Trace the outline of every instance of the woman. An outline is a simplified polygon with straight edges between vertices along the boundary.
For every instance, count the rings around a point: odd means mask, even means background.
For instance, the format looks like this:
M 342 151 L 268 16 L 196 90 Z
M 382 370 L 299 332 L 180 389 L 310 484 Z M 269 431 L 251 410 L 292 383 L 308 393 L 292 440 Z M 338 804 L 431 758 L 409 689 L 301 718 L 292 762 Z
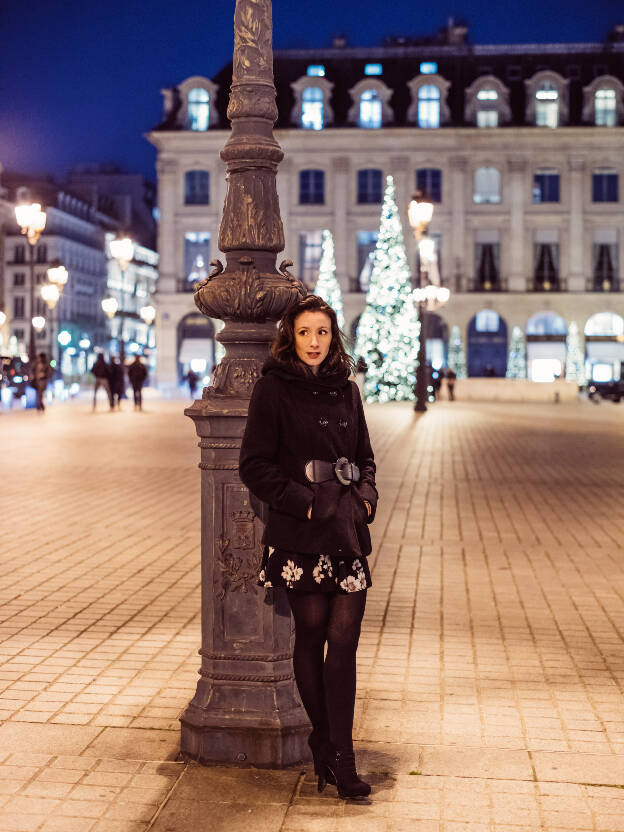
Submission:
M 328 781 L 337 785 L 340 798 L 365 798 L 371 787 L 357 776 L 352 738 L 356 683 L 356 652 L 370 579 L 367 557 L 372 548 L 367 523 L 373 522 L 377 501 L 374 460 L 357 384 L 348 380 L 354 366 L 343 345 L 335 313 L 320 297 L 309 295 L 281 319 L 271 354 L 253 391 L 240 458 L 240 477 L 253 495 L 270 506 L 264 536 L 265 554 L 258 582 L 265 587 L 285 586 L 295 623 L 294 671 L 299 693 L 313 728 L 309 740 L 320 792 Z

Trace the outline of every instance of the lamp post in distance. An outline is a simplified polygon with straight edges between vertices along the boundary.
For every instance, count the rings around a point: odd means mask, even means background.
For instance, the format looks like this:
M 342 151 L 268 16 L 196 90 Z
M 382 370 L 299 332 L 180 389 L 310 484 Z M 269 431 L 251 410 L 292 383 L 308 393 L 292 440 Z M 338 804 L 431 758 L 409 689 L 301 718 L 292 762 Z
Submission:
M 121 274 L 121 308 L 119 311 L 119 324 L 118 333 L 119 355 L 122 366 L 125 365 L 125 358 L 124 321 L 127 316 L 123 308 L 123 304 L 125 275 L 128 265 L 133 261 L 135 245 L 131 238 L 119 232 L 116 238 L 109 243 L 109 248 L 111 255 L 117 262 L 119 266 Z M 102 307 L 110 320 L 116 315 L 119 304 L 115 301 L 116 305 L 115 310 L 111 316 L 104 305 L 106 303 L 111 309 L 114 298 L 109 298 L 102 301 Z
M 55 308 L 68 281 L 68 271 L 58 258 L 51 265 L 47 270 L 48 283 L 41 287 L 41 295 L 50 310 L 51 314 L 50 328 L 52 329 L 52 321 L 53 317 L 52 313 Z M 50 338 L 50 346 L 51 358 L 52 354 L 55 350 L 55 342 L 58 343 L 51 331 Z M 60 374 L 60 356 L 57 367 Z M 58 316 L 56 322 L 58 327 Z
M 425 412 L 427 408 L 427 382 L 426 351 L 428 312 L 433 311 L 448 302 L 450 295 L 448 288 L 440 286 L 440 278 L 437 266 L 437 257 L 434 240 L 428 235 L 428 227 L 433 216 L 434 206 L 419 190 L 411 200 L 408 209 L 409 221 L 418 244 L 419 264 L 418 285 L 412 293 L 413 300 L 417 308 L 420 327 L 417 371 L 416 376 L 416 400 L 414 408 L 416 412 Z
M 30 247 L 30 306 L 31 324 L 29 342 L 29 361 L 34 362 L 36 355 L 35 332 L 34 318 L 39 316 L 34 316 L 35 277 L 34 270 L 34 249 L 40 236 L 46 225 L 47 216 L 40 203 L 23 202 L 15 206 L 15 217 L 22 234 L 26 236 Z

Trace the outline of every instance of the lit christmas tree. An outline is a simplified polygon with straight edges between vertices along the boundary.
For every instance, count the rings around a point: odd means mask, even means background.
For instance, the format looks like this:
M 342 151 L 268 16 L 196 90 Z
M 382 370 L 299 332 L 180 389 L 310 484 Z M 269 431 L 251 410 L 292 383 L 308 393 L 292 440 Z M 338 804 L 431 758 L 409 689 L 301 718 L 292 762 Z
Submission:
M 314 290 L 314 294 L 321 297 L 333 308 L 336 313 L 340 330 L 344 328 L 344 319 L 341 289 L 335 274 L 336 270 L 333 238 L 330 230 L 324 230 L 322 237 L 322 251 L 319 269 L 319 276 Z
M 412 297 L 411 276 L 407 261 L 400 218 L 396 203 L 393 178 L 388 175 L 381 215 L 380 230 L 374 256 L 374 263 L 366 299 L 366 307 L 359 321 L 355 355 L 363 357 L 368 367 L 364 389 L 366 401 L 413 400 L 417 362 L 419 326 Z
M 523 379 L 527 377 L 526 356 L 525 340 L 523 331 L 520 327 L 514 326 L 512 332 L 509 350 L 506 377 L 508 378 Z
M 584 366 L 584 356 L 582 351 L 578 326 L 573 320 L 569 326 L 566 341 L 567 353 L 566 351 L 565 377 L 567 380 L 576 381 L 579 386 L 585 385 L 586 380 Z
M 460 328 L 457 326 L 452 326 L 451 335 L 448 351 L 448 366 L 455 372 L 458 379 L 467 377 L 466 363 L 465 354 L 462 342 Z

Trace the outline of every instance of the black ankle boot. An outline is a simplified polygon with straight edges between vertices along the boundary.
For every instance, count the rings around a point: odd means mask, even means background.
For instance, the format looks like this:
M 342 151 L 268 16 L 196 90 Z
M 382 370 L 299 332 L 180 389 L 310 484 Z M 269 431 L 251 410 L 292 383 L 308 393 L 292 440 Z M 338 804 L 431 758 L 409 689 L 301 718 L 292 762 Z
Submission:
M 360 779 L 356 770 L 354 750 L 334 751 L 333 755 L 327 758 L 326 769 L 328 773 L 332 775 L 333 780 L 337 785 L 339 798 L 350 799 L 361 800 L 367 797 L 371 791 L 370 785 Z M 327 777 L 328 782 L 333 782 Z
M 322 793 L 327 783 L 335 785 L 336 781 L 331 771 L 328 769 L 327 762 L 328 756 L 331 760 L 331 749 L 328 738 L 313 729 L 308 739 L 308 744 L 312 752 L 314 764 L 314 770 L 318 780 L 318 791 Z

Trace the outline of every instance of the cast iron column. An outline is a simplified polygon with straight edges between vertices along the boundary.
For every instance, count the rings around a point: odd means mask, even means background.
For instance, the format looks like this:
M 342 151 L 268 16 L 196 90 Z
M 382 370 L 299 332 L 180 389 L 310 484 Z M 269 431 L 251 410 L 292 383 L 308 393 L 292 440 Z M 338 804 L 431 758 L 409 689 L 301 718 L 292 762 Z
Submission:
M 415 412 L 427 412 L 428 384 L 426 361 L 427 315 L 426 304 L 423 302 L 418 302 L 418 319 L 420 324 L 418 356 L 418 364 L 416 374 L 416 401 L 414 407 Z
M 285 248 L 276 187 L 276 171 L 283 154 L 271 131 L 277 118 L 272 55 L 272 12 L 270 0 L 237 0 L 234 21 L 235 35 L 232 86 L 228 112 L 233 128 L 221 155 L 227 166 L 227 189 L 218 247 L 228 255 L 226 267 L 214 260 L 212 274 L 196 287 L 195 303 L 206 316 L 224 319 L 225 326 L 217 337 L 227 352 L 216 370 L 213 384 L 185 412 L 194 422 L 200 439 L 202 482 L 202 661 L 196 693 L 182 717 L 181 750 L 184 757 L 206 762 L 276 767 L 301 762 L 309 757 L 306 741 L 309 723 L 297 696 L 292 667 L 291 619 L 286 599 L 275 589 L 265 601 L 265 591 L 255 586 L 261 558 L 262 506 L 254 502 L 238 477 L 238 458 L 251 392 L 276 331 L 276 321 L 306 293 L 303 285 L 288 273 L 289 260 L 276 269 L 276 254 Z

